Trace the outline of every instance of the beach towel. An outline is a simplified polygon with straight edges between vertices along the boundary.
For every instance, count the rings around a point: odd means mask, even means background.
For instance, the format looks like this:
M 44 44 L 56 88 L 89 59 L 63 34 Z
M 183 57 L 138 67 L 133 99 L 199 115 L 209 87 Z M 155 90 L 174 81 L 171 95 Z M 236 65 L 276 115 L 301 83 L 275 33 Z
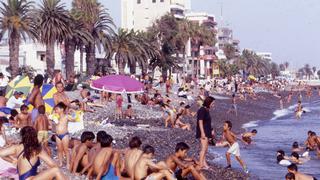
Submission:
M 0 159 L 0 177 L 3 178 L 13 179 L 17 180 L 19 179 L 18 176 L 17 170 L 14 165 L 6 161 L 1 158 Z

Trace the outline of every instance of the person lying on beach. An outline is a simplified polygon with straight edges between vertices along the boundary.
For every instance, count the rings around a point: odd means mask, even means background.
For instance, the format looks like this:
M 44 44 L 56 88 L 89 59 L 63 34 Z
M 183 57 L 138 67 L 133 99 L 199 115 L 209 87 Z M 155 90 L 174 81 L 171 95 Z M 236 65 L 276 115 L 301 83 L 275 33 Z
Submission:
M 134 172 L 135 166 L 137 162 L 143 153 L 143 152 L 140 148 L 140 147 L 142 143 L 140 139 L 141 138 L 134 136 L 136 137 L 132 137 L 129 142 L 129 149 L 125 151 L 124 160 L 124 165 L 123 174 L 126 174 L 129 178 L 133 179 L 134 177 Z
M 23 104 L 20 108 L 20 112 L 17 116 L 16 121 L 17 119 L 17 126 L 18 128 L 22 128 L 26 126 L 30 126 L 32 124 L 31 119 L 31 115 L 28 111 L 28 106 L 24 105 Z
M 166 163 L 167 165 L 171 170 L 171 171 L 175 172 L 175 176 L 178 180 L 185 179 L 188 174 L 192 175 L 194 179 L 199 180 L 205 180 L 206 178 L 200 173 L 199 168 L 197 161 L 191 158 L 187 158 L 187 152 L 190 148 L 186 143 L 182 142 L 178 143 L 177 143 L 175 150 L 175 153 L 171 155 L 166 159 Z
M 63 156 L 66 156 L 66 159 L 67 169 L 70 169 L 70 163 L 69 144 L 69 140 L 68 125 L 68 121 L 70 121 L 70 117 L 65 114 L 67 107 L 64 103 L 61 102 L 57 104 L 54 109 L 55 113 L 59 116 L 59 120 L 57 125 L 56 126 L 56 138 L 55 138 L 57 146 L 58 152 L 57 151 L 59 162 L 59 166 L 62 167 L 63 165 Z
M 21 137 L 21 143 L 16 145 L 11 146 L 0 150 L 0 157 L 16 156 L 17 160 L 17 168 L 19 176 L 19 179 L 25 180 L 30 179 L 36 180 L 49 179 L 63 180 L 67 179 L 62 173 L 58 167 L 48 154 L 41 148 L 41 144 L 38 141 L 37 136 L 37 132 L 32 126 L 26 126 L 21 129 L 20 133 Z M 38 174 L 37 170 L 40 165 L 40 159 L 48 165 L 48 169 L 43 170 L 42 172 Z
M 93 147 L 92 146 L 93 141 L 95 138 L 95 136 L 93 132 L 89 131 L 84 131 L 81 136 L 81 144 L 77 146 L 76 146 L 72 149 L 71 160 L 70 165 L 71 163 L 70 169 L 71 173 L 76 174 L 76 173 L 80 173 L 89 163 L 89 157 L 88 159 L 89 152 L 89 148 Z
M 148 145 L 146 145 L 143 149 L 143 153 L 137 162 L 135 166 L 134 175 L 134 180 L 163 180 L 161 179 L 165 178 L 168 180 L 176 180 L 176 178 L 174 178 L 173 173 L 167 166 L 165 162 L 158 162 L 157 164 L 153 162 L 152 158 L 153 158 L 155 151 L 155 150 L 152 146 Z
M 47 153 L 51 156 L 51 151 L 48 145 L 49 135 L 48 130 L 49 132 L 49 122 L 48 118 L 45 113 L 45 107 L 46 106 L 42 105 L 38 107 L 38 115 L 35 121 L 34 128 L 37 130 L 38 134 L 38 140 L 39 142 Z
M 119 157 L 120 157 L 119 153 L 114 151 L 112 147 L 112 143 L 113 139 L 110 135 L 106 134 L 106 136 L 101 139 L 101 148 L 94 159 L 92 166 L 91 166 L 87 175 L 87 179 L 92 179 L 95 175 L 97 180 L 118 180 L 123 178 L 120 176 Z
M 288 166 L 287 169 L 289 173 L 293 173 L 295 177 L 295 180 L 317 180 L 316 178 L 309 175 L 308 175 L 298 172 L 298 168 L 296 164 L 292 164 Z
M 235 156 L 237 160 L 238 161 L 245 172 L 248 173 L 247 167 L 246 166 L 240 157 L 240 147 L 237 141 L 237 138 L 235 134 L 231 131 L 232 125 L 233 124 L 229 121 L 225 121 L 223 128 L 223 135 L 227 141 L 231 146 L 230 147 L 226 153 L 227 164 L 226 169 L 231 168 L 231 154 L 235 155 Z
M 246 132 L 241 135 L 242 142 L 243 142 L 248 145 L 250 145 L 252 143 L 252 139 L 255 135 L 256 137 L 257 131 L 258 130 L 254 129 L 250 132 Z

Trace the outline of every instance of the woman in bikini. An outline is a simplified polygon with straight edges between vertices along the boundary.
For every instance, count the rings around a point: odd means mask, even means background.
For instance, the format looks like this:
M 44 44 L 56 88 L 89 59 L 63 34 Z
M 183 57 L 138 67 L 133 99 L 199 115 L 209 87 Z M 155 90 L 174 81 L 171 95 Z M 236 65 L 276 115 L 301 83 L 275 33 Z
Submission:
M 58 167 L 48 154 L 42 149 L 40 144 L 37 138 L 37 131 L 33 127 L 27 126 L 20 131 L 20 133 L 22 140 L 21 144 L 11 146 L 0 150 L 0 157 L 4 157 L 13 156 L 17 157 L 17 168 L 20 180 L 33 180 L 52 179 L 54 178 L 58 180 L 63 180 L 67 178 L 61 173 Z M 49 169 L 45 170 L 38 174 L 37 169 L 40 165 L 40 159 L 48 165 Z

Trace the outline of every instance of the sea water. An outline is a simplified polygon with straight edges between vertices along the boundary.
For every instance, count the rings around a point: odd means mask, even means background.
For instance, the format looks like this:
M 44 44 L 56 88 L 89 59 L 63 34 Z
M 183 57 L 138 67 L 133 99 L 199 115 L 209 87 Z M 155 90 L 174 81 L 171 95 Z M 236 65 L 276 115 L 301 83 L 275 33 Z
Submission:
M 276 151 L 280 149 L 285 151 L 286 155 L 290 156 L 292 143 L 296 140 L 302 146 L 307 137 L 307 133 L 310 129 L 320 135 L 320 101 L 315 101 L 313 102 L 302 104 L 307 112 L 303 114 L 300 120 L 295 119 L 294 110 L 295 106 L 292 106 L 286 109 L 275 111 L 275 117 L 268 121 L 256 121 L 245 124 L 244 127 L 247 131 L 251 131 L 253 129 L 257 129 L 258 133 L 256 137 L 254 137 L 254 144 L 245 147 L 241 142 L 241 158 L 243 159 L 251 173 L 255 175 L 260 179 L 267 180 L 277 180 L 284 179 L 287 172 L 287 168 L 276 163 Z M 320 159 L 317 159 L 315 152 L 310 152 L 311 160 L 303 164 L 298 166 L 299 171 L 313 176 L 319 179 L 320 177 Z M 222 148 L 210 147 L 210 153 L 213 153 L 217 155 L 213 162 L 221 164 L 224 166 L 226 165 L 225 153 L 228 148 Z M 232 159 L 232 167 L 241 170 L 240 165 L 233 156 Z M 257 179 L 256 177 L 251 179 Z

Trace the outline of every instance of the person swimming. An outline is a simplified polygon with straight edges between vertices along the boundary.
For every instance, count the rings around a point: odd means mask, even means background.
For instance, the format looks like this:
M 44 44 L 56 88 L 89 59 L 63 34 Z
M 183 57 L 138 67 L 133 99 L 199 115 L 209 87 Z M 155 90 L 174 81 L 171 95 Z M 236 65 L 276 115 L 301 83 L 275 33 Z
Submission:
M 288 160 L 289 158 L 285 156 L 285 152 L 282 150 L 278 150 L 277 153 L 276 160 L 277 158 L 277 163 L 282 166 L 287 166 L 291 164 L 292 163 Z

